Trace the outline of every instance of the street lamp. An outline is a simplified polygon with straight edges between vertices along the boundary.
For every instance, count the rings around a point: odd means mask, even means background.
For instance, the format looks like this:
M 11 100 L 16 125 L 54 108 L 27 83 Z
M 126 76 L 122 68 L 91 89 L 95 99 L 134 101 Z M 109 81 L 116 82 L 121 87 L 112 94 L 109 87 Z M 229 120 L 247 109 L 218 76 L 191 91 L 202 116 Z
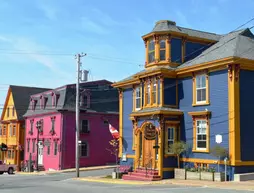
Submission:
M 38 173 L 38 159 L 39 155 L 38 157 L 39 153 L 38 150 L 39 152 L 39 131 L 41 127 L 41 120 L 40 120 L 36 122 L 37 134 L 37 144 L 36 159 L 36 170 Z

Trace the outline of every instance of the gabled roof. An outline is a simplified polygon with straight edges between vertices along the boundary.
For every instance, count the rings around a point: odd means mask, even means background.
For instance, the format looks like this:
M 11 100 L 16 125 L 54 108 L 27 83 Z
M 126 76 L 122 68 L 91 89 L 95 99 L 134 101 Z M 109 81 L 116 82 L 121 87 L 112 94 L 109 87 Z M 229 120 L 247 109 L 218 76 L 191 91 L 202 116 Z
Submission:
M 204 51 L 199 55 L 193 59 L 184 63 L 177 68 L 179 69 L 196 65 L 221 59 L 231 57 L 236 57 L 249 59 L 254 60 L 254 37 L 250 30 L 248 28 L 246 29 L 239 30 L 225 35 L 220 39 L 221 40 Z
M 22 86 L 10 85 L 9 87 L 8 94 L 11 93 L 12 93 L 14 103 L 15 111 L 16 109 L 17 119 L 19 120 L 23 120 L 23 116 L 24 114 L 27 110 L 29 106 L 30 99 L 30 95 L 49 90 L 48 88 L 44 88 L 30 87 Z M 5 102 L 4 108 L 6 108 L 7 104 L 8 100 L 7 102 L 8 95 Z M 5 111 L 4 109 L 2 112 L 2 116 L 5 112 Z

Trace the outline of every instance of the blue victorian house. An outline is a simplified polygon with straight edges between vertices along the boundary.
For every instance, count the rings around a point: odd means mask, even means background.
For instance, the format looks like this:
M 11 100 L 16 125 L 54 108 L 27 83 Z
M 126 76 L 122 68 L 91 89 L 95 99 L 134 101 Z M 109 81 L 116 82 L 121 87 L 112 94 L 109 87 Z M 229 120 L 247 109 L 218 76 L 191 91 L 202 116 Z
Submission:
M 249 172 L 254 172 L 254 143 L 252 143 L 254 131 L 252 128 L 253 120 L 252 110 L 254 109 L 254 92 L 252 88 L 254 84 L 254 36 L 248 28 L 222 35 L 195 30 L 177 26 L 175 22 L 167 20 L 157 21 L 152 31 L 142 37 L 145 44 L 145 69 L 112 85 L 119 89 L 120 109 L 119 113 L 120 117 L 119 132 L 121 137 L 119 157 L 125 158 L 121 160 L 122 165 L 132 165 L 134 169 L 147 168 L 153 171 L 151 179 L 173 178 L 174 170 L 177 166 L 177 157 L 168 149 L 169 145 L 178 141 L 185 141 L 190 147 L 188 151 L 181 156 L 180 161 L 181 166 L 215 167 L 219 160 L 211 154 L 211 149 L 217 144 L 228 150 L 229 179 L 233 179 L 234 174 Z M 127 175 L 123 179 L 139 179 L 137 175 Z M 222 159 L 219 163 L 222 168 L 224 163 Z

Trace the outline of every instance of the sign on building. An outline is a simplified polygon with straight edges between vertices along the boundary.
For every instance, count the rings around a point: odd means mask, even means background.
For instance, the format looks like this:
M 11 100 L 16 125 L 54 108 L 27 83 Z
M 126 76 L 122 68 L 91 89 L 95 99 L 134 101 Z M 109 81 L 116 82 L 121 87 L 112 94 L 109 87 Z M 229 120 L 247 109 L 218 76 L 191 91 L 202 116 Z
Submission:
M 216 143 L 220 144 L 221 142 L 222 144 L 222 135 L 216 135 L 215 138 Z
M 148 124 L 147 124 L 144 130 L 144 135 L 145 139 L 150 140 L 154 140 L 156 137 L 156 129 L 154 125 L 150 123 Z

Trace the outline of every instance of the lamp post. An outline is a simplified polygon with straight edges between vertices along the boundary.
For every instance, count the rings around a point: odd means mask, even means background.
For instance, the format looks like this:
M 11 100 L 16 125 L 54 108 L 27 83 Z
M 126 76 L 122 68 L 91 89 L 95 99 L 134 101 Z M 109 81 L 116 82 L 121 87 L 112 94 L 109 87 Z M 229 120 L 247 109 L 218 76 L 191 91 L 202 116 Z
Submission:
M 41 125 L 41 121 L 40 120 L 36 122 L 37 134 L 37 144 L 36 159 L 36 170 L 38 173 L 38 159 L 39 155 L 38 157 L 39 154 L 38 150 L 39 152 L 39 132 Z

